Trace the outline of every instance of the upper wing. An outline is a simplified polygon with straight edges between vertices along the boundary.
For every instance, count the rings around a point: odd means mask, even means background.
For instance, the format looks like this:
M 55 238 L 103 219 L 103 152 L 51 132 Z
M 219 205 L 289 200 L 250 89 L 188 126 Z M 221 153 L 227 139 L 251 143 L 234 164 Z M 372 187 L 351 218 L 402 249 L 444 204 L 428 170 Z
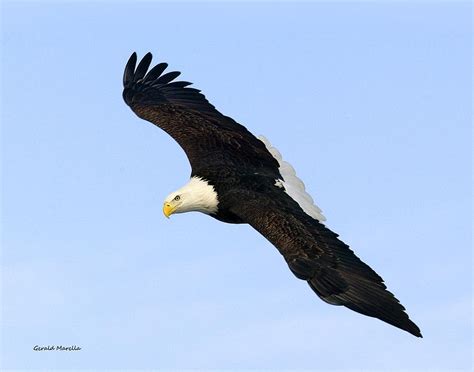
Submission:
M 358 258 L 350 248 L 340 240 L 336 234 L 314 219 L 310 217 L 284 192 L 274 188 L 261 193 L 241 190 L 233 195 L 226 196 L 236 202 L 232 203 L 231 211 L 245 222 L 247 222 L 264 236 L 280 251 L 292 272 L 299 278 L 307 281 L 311 288 L 326 302 L 336 305 L 343 305 L 357 312 L 379 319 L 404 330 L 418 337 L 422 337 L 419 328 L 412 322 L 404 311 L 405 309 L 383 283 L 383 279 L 373 270 Z
M 265 171 L 275 178 L 279 176 L 278 163 L 268 151 L 263 143 L 250 133 L 247 129 L 230 118 L 221 114 L 215 108 L 198 89 L 188 87 L 192 83 L 181 81 L 172 81 L 181 74 L 177 71 L 164 73 L 167 63 L 160 63 L 148 71 L 152 58 L 151 53 L 146 54 L 136 68 L 137 55 L 133 52 L 125 68 L 123 80 L 124 87 L 123 96 L 124 100 L 138 116 L 153 123 L 164 130 L 174 138 L 184 150 L 191 164 L 194 173 L 204 174 L 207 167 L 228 166 L 238 165 L 245 172 L 253 173 L 257 168 L 260 172 Z

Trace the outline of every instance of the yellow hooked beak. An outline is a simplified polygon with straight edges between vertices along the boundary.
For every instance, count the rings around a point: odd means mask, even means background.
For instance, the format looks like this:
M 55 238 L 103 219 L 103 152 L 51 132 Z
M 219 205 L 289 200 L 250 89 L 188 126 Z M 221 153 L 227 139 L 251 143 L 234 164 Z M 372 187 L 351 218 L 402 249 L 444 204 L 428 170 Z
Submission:
M 171 206 L 171 204 L 169 203 L 164 203 L 163 208 L 163 212 L 166 217 L 169 218 L 170 215 L 173 214 L 176 208 L 176 207 Z

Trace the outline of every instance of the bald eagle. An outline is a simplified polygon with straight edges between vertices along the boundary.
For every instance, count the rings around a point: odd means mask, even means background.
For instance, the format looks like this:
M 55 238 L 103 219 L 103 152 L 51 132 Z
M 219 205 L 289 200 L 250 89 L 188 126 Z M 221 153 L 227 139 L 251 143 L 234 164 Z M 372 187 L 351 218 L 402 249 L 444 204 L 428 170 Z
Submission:
M 165 198 L 163 209 L 165 216 L 192 211 L 202 212 L 220 221 L 237 224 L 248 223 L 277 248 L 296 277 L 307 282 L 313 291 L 324 301 L 333 305 L 341 305 L 364 315 L 377 318 L 421 338 L 419 327 L 410 320 L 403 306 L 386 287 L 381 277 L 358 257 L 336 234 L 326 227 L 321 211 L 306 192 L 303 183 L 298 179 L 292 166 L 283 160 L 279 152 L 263 137 L 257 138 L 244 127 L 231 118 L 220 113 L 198 89 L 189 87 L 191 83 L 184 81 L 174 81 L 181 73 L 176 71 L 164 73 L 167 63 L 160 63 L 149 70 L 152 58 L 151 53 L 146 54 L 136 67 L 137 55 L 133 52 L 126 65 L 123 78 L 123 99 L 137 116 L 154 124 L 172 136 L 185 151 L 192 168 L 189 182 L 177 191 L 171 193 Z

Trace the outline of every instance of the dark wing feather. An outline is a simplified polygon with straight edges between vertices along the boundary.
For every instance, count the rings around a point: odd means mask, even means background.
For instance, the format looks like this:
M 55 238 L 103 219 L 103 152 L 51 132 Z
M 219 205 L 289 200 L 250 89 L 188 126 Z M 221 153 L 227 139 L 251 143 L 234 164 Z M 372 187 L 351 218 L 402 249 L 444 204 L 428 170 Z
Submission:
M 135 71 L 135 68 L 137 60 L 137 54 L 134 52 L 130 57 L 127 63 L 124 71 L 123 80 L 123 85 L 126 86 L 130 84 L 130 83 L 133 79 Z
M 311 288 L 325 301 L 334 305 L 342 305 L 362 314 L 376 318 L 402 329 L 418 337 L 422 337 L 419 328 L 410 320 L 403 307 L 392 293 L 388 291 L 381 277 L 372 269 L 358 258 L 350 248 L 340 240 L 336 234 L 314 219 L 310 217 L 282 190 L 274 187 L 261 193 L 240 190 L 226 196 L 232 213 L 243 221 L 248 223 L 275 245 L 283 256 L 292 272 L 299 278 L 307 281 Z
M 180 72 L 174 71 L 175 72 L 170 72 L 163 75 L 157 79 L 156 84 L 166 84 L 170 82 L 180 75 Z
M 151 63 L 152 57 L 151 53 L 147 53 L 139 63 L 137 67 L 135 72 L 134 79 L 133 79 L 135 83 L 139 81 L 144 78 L 145 74 L 146 74 Z
M 168 84 L 168 87 L 175 88 L 182 88 L 186 87 L 190 85 L 192 85 L 192 83 L 184 81 L 178 81 L 176 82 L 172 82 Z
M 160 63 L 147 73 L 152 58 L 151 53 L 146 54 L 136 68 L 137 57 L 134 52 L 125 66 L 123 99 L 138 116 L 158 126 L 172 136 L 184 150 L 191 164 L 193 175 L 205 176 L 210 169 L 214 171 L 225 166 L 237 169 L 244 174 L 262 173 L 275 178 L 281 178 L 278 168 L 278 163 L 268 151 L 263 143 L 250 133 L 247 129 L 230 118 L 218 112 L 215 108 L 198 89 L 187 87 L 192 83 L 181 81 L 173 81 L 181 73 L 177 72 L 163 73 L 168 64 Z
M 168 64 L 166 63 L 159 63 L 150 70 L 145 77 L 145 81 L 148 82 L 156 80 L 166 69 L 168 66 Z

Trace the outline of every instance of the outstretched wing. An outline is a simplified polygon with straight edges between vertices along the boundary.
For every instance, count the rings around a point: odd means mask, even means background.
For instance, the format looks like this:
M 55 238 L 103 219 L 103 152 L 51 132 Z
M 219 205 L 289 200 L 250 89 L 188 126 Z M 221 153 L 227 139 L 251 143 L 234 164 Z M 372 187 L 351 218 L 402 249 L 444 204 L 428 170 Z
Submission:
M 366 264 L 360 260 L 348 246 L 338 239 L 338 235 L 308 215 L 283 191 L 275 187 L 260 193 L 248 190 L 241 190 L 225 197 L 233 201 L 231 211 L 243 221 L 248 223 L 274 244 L 283 256 L 292 272 L 299 278 L 307 281 L 311 288 L 325 301 L 334 305 L 342 305 L 362 314 L 376 318 L 402 329 L 418 337 L 422 337 L 419 328 L 409 318 L 404 308 L 384 284 L 382 278 Z
M 193 174 L 199 173 L 203 175 L 208 167 L 237 166 L 245 173 L 266 172 L 275 178 L 279 178 L 278 163 L 267 150 L 264 144 L 254 136 L 243 126 L 239 124 L 229 117 L 223 115 L 215 109 L 198 89 L 190 88 L 191 83 L 183 81 L 173 81 L 181 74 L 177 71 L 164 73 L 167 63 L 160 63 L 148 71 L 152 58 L 151 53 L 146 54 L 136 67 L 137 55 L 133 52 L 125 68 L 123 80 L 124 87 L 123 96 L 124 100 L 138 116 L 154 124 L 164 130 L 176 140 L 185 152 L 192 166 Z

